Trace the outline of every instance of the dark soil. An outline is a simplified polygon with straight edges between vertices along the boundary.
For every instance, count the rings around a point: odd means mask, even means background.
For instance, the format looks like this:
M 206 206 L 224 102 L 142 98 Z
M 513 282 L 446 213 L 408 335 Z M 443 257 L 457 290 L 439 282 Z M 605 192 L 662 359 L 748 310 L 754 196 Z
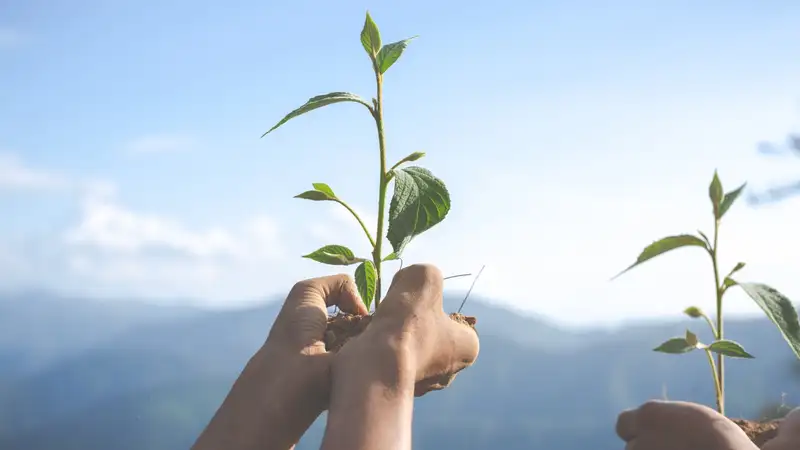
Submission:
M 756 446 L 762 448 L 766 442 L 776 437 L 778 427 L 781 421 L 781 419 L 762 422 L 753 421 L 738 419 L 734 419 L 733 422 L 737 424 L 747 435 Z
M 339 312 L 341 313 L 328 318 L 325 340 L 326 350 L 332 352 L 336 352 L 342 348 L 349 339 L 360 334 L 366 329 L 373 316 L 358 316 Z M 457 313 L 452 313 L 449 317 L 455 321 L 469 326 L 475 329 L 476 317 L 467 316 Z

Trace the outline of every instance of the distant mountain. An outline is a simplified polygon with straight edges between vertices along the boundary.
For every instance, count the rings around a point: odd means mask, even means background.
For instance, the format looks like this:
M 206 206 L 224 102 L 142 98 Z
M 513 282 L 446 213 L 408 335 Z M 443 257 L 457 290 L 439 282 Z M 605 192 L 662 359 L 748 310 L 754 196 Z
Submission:
M 134 302 L 88 301 L 35 295 L 24 299 L 0 300 L 0 447 L 4 450 L 66 450 L 75 449 L 154 450 L 188 448 L 215 411 L 248 358 L 263 342 L 280 306 L 274 301 L 247 310 L 209 311 L 177 307 L 168 308 Z M 667 392 L 668 397 L 713 404 L 708 368 L 700 355 L 665 356 L 649 350 L 666 338 L 683 333 L 688 325 L 699 331 L 699 322 L 634 324 L 616 331 L 568 331 L 536 317 L 522 315 L 471 297 L 463 312 L 477 316 L 482 350 L 476 365 L 460 375 L 451 388 L 419 399 L 415 407 L 414 449 L 508 449 L 617 450 L 620 446 L 612 431 L 617 413 Z M 729 321 L 727 332 L 758 358 L 752 361 L 729 360 L 728 367 L 728 409 L 733 416 L 756 416 L 766 403 L 780 401 L 784 393 L 788 403 L 800 401 L 800 381 L 791 354 L 776 330 L 763 320 Z M 310 430 L 297 450 L 318 449 L 324 423 L 324 416 Z M 451 295 L 445 300 L 445 311 L 454 311 L 462 299 Z

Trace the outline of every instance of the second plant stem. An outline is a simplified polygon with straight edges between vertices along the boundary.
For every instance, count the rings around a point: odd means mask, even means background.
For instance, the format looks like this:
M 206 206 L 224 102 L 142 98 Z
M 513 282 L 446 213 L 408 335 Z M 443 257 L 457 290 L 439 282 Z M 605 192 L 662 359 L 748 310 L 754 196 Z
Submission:
M 720 340 L 724 338 L 722 302 L 723 296 L 723 289 L 720 281 L 718 263 L 717 259 L 718 253 L 718 238 L 720 221 L 717 219 L 714 226 L 713 247 L 711 253 L 711 257 L 713 266 L 715 283 L 716 305 L 716 340 Z M 724 356 L 718 352 L 715 377 L 715 383 L 717 390 L 717 401 L 718 411 L 721 415 L 725 416 Z M 713 358 L 712 361 L 712 370 L 713 368 Z
M 374 110 L 374 116 L 377 128 L 380 154 L 380 172 L 378 213 L 377 222 L 377 233 L 373 250 L 373 260 L 376 270 L 375 309 L 377 309 L 380 303 L 382 292 L 381 280 L 382 244 L 384 232 L 385 201 L 388 182 L 386 166 L 386 157 L 384 131 L 383 127 L 382 94 L 382 75 L 375 65 L 376 82 L 377 86 L 377 97 Z

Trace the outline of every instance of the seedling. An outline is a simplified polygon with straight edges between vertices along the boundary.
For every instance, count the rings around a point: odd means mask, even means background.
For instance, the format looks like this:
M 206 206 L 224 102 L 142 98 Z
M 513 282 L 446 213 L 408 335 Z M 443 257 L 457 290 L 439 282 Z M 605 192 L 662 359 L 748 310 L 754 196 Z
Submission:
M 709 192 L 714 220 L 713 241 L 700 230 L 695 234 L 684 234 L 666 237 L 646 247 L 633 264 L 614 277 L 616 278 L 637 266 L 657 256 L 682 247 L 695 247 L 703 249 L 710 256 L 714 278 L 716 310 L 716 324 L 698 307 L 692 306 L 685 309 L 683 313 L 692 318 L 704 319 L 711 331 L 714 339 L 709 345 L 699 341 L 697 335 L 687 329 L 685 336 L 671 338 L 654 349 L 654 351 L 671 354 L 682 354 L 697 350 L 705 351 L 711 370 L 715 389 L 717 410 L 724 415 L 725 411 L 724 357 L 755 358 L 738 343 L 724 338 L 723 301 L 724 295 L 733 287 L 739 287 L 762 309 L 765 314 L 776 326 L 796 356 L 800 359 L 800 324 L 797 312 L 789 299 L 773 288 L 764 284 L 750 282 L 746 283 L 734 281 L 733 275 L 745 267 L 745 262 L 739 262 L 724 277 L 720 277 L 718 262 L 718 239 L 721 220 L 736 201 L 746 186 L 746 182 L 731 192 L 725 193 L 721 182 L 716 172 L 709 187 Z M 716 354 L 716 362 L 712 354 Z
M 267 135 L 288 121 L 316 109 L 336 103 L 350 102 L 364 106 L 373 118 L 377 129 L 379 153 L 378 214 L 375 240 L 367 226 L 357 213 L 325 183 L 312 183 L 313 189 L 299 194 L 295 197 L 313 201 L 328 201 L 338 203 L 352 215 L 361 227 L 372 248 L 372 254 L 367 257 L 356 256 L 348 247 L 341 245 L 325 245 L 303 257 L 328 265 L 347 266 L 357 264 L 354 276 L 361 298 L 369 311 L 374 299 L 375 308 L 379 307 L 382 290 L 382 263 L 399 259 L 408 243 L 415 237 L 441 222 L 450 210 L 450 197 L 444 183 L 428 170 L 418 166 L 401 166 L 421 159 L 426 153 L 414 152 L 388 167 L 384 128 L 383 109 L 383 85 L 385 73 L 395 64 L 414 37 L 383 45 L 378 27 L 367 11 L 365 22 L 360 36 L 362 45 L 370 59 L 376 82 L 377 96 L 370 102 L 357 95 L 346 92 L 334 92 L 310 98 L 306 103 L 288 114 L 262 136 Z M 389 205 L 387 238 L 393 251 L 384 257 L 383 244 L 387 189 L 394 180 L 394 193 Z

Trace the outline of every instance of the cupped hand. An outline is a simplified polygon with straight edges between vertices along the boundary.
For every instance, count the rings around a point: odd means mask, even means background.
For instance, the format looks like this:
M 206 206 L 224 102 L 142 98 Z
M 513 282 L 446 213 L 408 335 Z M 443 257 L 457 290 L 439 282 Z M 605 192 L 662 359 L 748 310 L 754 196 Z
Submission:
M 779 427 L 777 436 L 766 443 L 761 450 L 796 450 L 800 448 L 800 408 L 797 408 L 792 411 L 784 418 Z
M 443 310 L 443 278 L 439 269 L 431 265 L 421 264 L 410 266 L 401 270 L 396 274 L 388 291 L 367 328 L 359 337 L 352 339 L 341 351 L 344 357 L 357 358 L 361 357 L 382 360 L 380 355 L 370 356 L 376 352 L 390 353 L 389 358 L 400 362 L 399 372 L 412 372 L 415 381 L 414 394 L 419 397 L 432 390 L 440 390 L 450 385 L 457 373 L 474 363 L 479 353 L 479 339 L 474 329 L 465 324 L 454 321 Z
M 335 275 L 301 281 L 294 285 L 287 297 L 271 329 L 264 346 L 254 358 L 260 359 L 267 367 L 263 382 L 273 390 L 266 395 L 275 414 L 284 418 L 288 428 L 284 430 L 295 443 L 319 415 L 328 407 L 330 395 L 330 371 L 332 354 L 326 351 L 324 341 L 328 315 L 327 308 L 333 306 L 351 314 L 364 315 L 368 313 L 358 294 L 353 280 L 347 275 Z
M 757 448 L 739 427 L 713 409 L 695 403 L 672 401 L 650 401 L 635 409 L 625 411 L 619 415 L 616 428 L 617 434 L 627 443 L 625 450 L 757 450 Z

